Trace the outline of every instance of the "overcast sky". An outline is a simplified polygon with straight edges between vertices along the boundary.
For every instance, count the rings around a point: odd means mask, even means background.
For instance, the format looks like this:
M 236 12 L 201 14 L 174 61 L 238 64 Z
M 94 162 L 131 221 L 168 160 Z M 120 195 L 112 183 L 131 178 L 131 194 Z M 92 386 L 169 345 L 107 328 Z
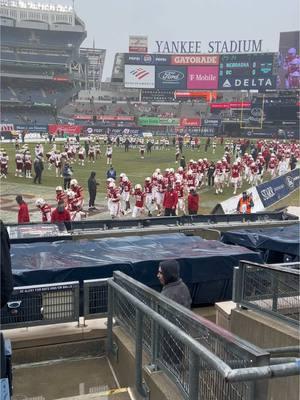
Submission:
M 86 24 L 87 38 L 83 45 L 91 48 L 95 38 L 95 47 L 108 49 L 103 78 L 111 75 L 113 59 L 116 52 L 128 52 L 128 35 L 147 35 L 149 52 L 156 50 L 155 40 L 175 40 L 202 41 L 204 52 L 208 42 L 214 40 L 262 39 L 262 51 L 278 51 L 280 32 L 300 30 L 300 0 L 147 0 L 74 0 L 76 12 Z M 62 0 L 57 3 L 72 4 L 72 0 Z

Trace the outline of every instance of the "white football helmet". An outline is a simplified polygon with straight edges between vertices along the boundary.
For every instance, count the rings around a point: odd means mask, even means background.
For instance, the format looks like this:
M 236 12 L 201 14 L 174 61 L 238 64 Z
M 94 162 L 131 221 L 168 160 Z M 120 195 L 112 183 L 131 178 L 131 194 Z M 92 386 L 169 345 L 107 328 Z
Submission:
M 136 190 L 141 190 L 142 188 L 143 187 L 139 184 L 136 184 L 135 187 Z
M 77 186 L 78 185 L 78 181 L 75 179 L 71 179 L 70 184 L 72 186 Z
M 37 207 L 40 207 L 44 205 L 45 204 L 45 200 L 42 198 L 38 198 L 35 203 Z
M 63 191 L 63 190 L 62 186 L 57 186 L 55 190 L 58 191 Z

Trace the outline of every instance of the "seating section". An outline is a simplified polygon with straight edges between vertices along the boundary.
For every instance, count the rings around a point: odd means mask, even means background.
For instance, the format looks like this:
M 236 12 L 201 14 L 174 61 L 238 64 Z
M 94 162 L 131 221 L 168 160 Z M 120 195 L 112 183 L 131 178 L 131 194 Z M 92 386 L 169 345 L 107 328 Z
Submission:
M 2 108 L 1 113 L 1 123 L 12 123 L 16 125 L 22 125 L 26 124 L 31 125 L 47 125 L 50 123 L 56 123 L 55 117 L 53 115 L 52 110 L 47 109 L 31 110 L 24 108 L 14 108 L 13 110 L 5 108 Z
M 33 48 L 54 48 L 52 49 L 66 48 L 70 47 L 70 43 L 74 47 L 81 44 L 85 37 L 85 32 L 74 32 L 50 31 L 47 29 L 37 29 L 19 28 L 17 29 L 13 27 L 1 26 L 1 42 L 2 46 L 21 46 Z

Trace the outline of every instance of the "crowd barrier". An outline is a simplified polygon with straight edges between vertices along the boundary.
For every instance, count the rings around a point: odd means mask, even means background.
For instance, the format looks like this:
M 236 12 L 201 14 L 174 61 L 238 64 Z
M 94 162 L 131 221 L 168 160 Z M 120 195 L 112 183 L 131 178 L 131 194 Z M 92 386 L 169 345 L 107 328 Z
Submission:
M 148 393 L 143 381 L 143 350 L 150 356 L 149 369 L 154 370 L 160 369 L 166 373 L 181 391 L 183 399 L 193 400 L 197 398 L 214 399 L 258 400 L 267 398 L 267 385 L 265 379 L 288 376 L 300 375 L 300 359 L 283 358 L 271 359 L 271 351 L 261 349 L 243 340 L 231 333 L 205 319 L 120 272 L 114 272 L 113 278 L 103 280 L 85 281 L 83 291 L 80 296 L 78 281 L 54 285 L 42 285 L 38 287 L 15 288 L 13 301 L 9 303 L 8 310 L 15 310 L 2 324 L 2 328 L 9 328 L 72 321 L 79 321 L 79 312 L 80 302 L 84 303 L 84 318 L 92 318 L 99 315 L 108 317 L 107 327 L 108 331 L 107 344 L 108 354 L 115 354 L 117 348 L 114 344 L 113 321 L 120 325 L 135 342 L 135 386 L 140 395 L 145 397 Z M 23 301 L 19 297 L 23 297 L 26 308 L 23 313 L 18 311 L 23 307 L 11 304 Z M 250 267 L 258 268 L 263 266 L 249 263 Z M 278 266 L 273 266 L 273 270 L 282 271 Z M 297 265 L 292 265 L 290 269 L 297 270 Z M 246 276 L 247 280 L 251 280 L 251 276 Z M 22 322 L 16 319 L 21 316 Z M 282 282 L 276 286 L 281 287 Z
M 203 224 L 208 225 L 253 222 L 288 221 L 295 221 L 299 218 L 289 214 L 281 210 L 282 211 L 256 213 L 244 215 L 240 214 L 209 214 L 189 215 L 166 217 L 156 217 L 135 219 L 131 218 L 125 219 L 105 219 L 95 220 L 75 221 L 57 226 L 50 224 L 30 223 L 25 225 L 11 224 L 9 226 L 10 239 L 12 243 L 19 243 L 63 240 L 75 238 L 79 234 L 84 234 L 85 231 L 96 231 L 119 230 L 131 228 L 144 229 L 161 226 L 168 227 L 194 227 L 198 224 Z
M 300 305 L 300 263 L 274 264 L 270 265 L 264 264 L 263 265 L 250 262 L 240 262 L 239 267 L 235 267 L 234 271 L 233 290 L 233 300 L 241 306 L 252 309 L 281 320 L 290 325 L 299 327 Z
M 147 352 L 151 360 L 151 364 L 148 368 L 152 370 L 160 369 L 164 371 L 178 387 L 182 394 L 182 399 L 193 400 L 197 399 L 242 400 L 262 400 L 268 398 L 268 382 L 261 380 L 282 376 L 299 375 L 300 371 L 299 359 L 293 359 L 272 360 L 269 353 L 237 337 L 231 333 L 202 318 L 169 299 L 165 298 L 121 273 L 115 271 L 113 279 L 108 279 L 108 351 L 117 358 L 117 346 L 113 341 L 113 321 L 120 325 L 135 342 L 135 386 L 140 395 L 147 399 L 148 389 L 143 379 L 143 351 Z

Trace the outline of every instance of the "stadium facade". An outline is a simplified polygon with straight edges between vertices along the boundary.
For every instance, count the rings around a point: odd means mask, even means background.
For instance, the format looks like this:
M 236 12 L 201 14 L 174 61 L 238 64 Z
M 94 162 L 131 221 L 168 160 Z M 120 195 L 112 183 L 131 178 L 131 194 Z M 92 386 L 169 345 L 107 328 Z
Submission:
M 1 54 L 1 120 L 21 124 L 36 124 L 47 123 L 55 120 L 58 110 L 73 99 L 80 89 L 90 87 L 90 81 L 96 78 L 101 81 L 101 74 L 103 69 L 99 64 L 104 62 L 105 51 L 94 49 L 79 49 L 87 34 L 84 22 L 79 18 L 71 7 L 57 5 L 8 1 L 1 1 L 0 6 Z
M 282 51 L 281 63 L 277 53 L 236 54 L 218 54 L 178 54 L 116 53 L 110 82 L 101 82 L 106 53 L 104 49 L 80 47 L 87 36 L 85 25 L 72 7 L 19 1 L 3 0 L 0 5 L 1 51 L 0 55 L 1 69 L 1 124 L 13 124 L 16 130 L 25 129 L 36 132 L 47 132 L 49 123 L 61 124 L 70 122 L 83 125 L 87 123 L 111 128 L 120 126 L 139 128 L 161 133 L 187 133 L 197 135 L 233 134 L 238 136 L 250 130 L 264 130 L 268 137 L 270 131 L 284 130 L 289 132 L 294 138 L 299 127 L 299 90 L 297 86 L 299 78 L 293 76 L 292 84 L 296 87 L 281 93 L 281 86 L 286 83 L 286 72 L 284 68 L 287 64 L 286 49 Z M 166 117 L 168 126 L 162 118 L 151 119 L 151 117 Z M 295 60 L 288 60 L 295 70 Z

